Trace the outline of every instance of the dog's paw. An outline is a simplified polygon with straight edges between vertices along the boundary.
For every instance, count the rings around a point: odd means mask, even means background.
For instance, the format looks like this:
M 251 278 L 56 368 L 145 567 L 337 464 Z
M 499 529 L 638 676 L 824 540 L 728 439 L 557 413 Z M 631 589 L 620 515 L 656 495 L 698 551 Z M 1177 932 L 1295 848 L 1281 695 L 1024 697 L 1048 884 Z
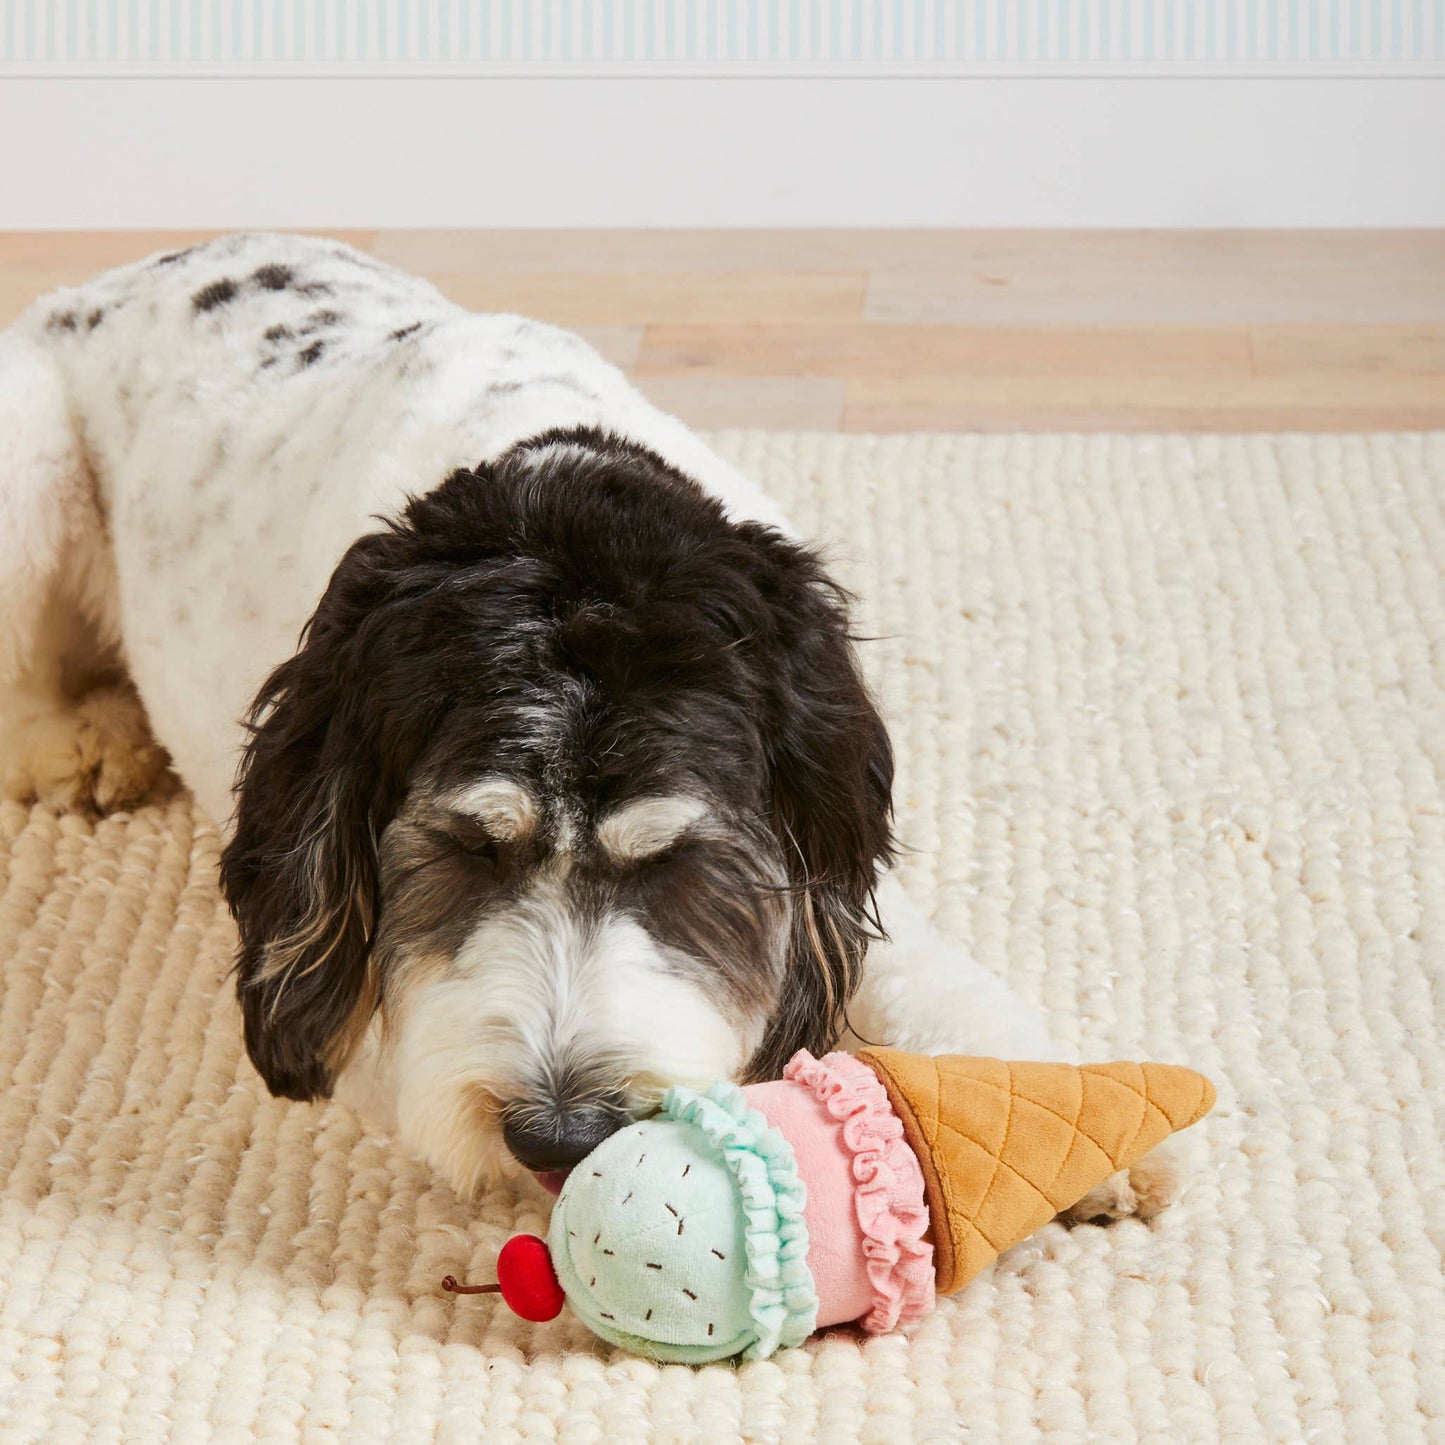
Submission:
M 153 739 L 143 708 L 134 691 L 127 685 L 96 690 L 84 698 L 79 706 L 81 748 L 86 765 L 91 801 L 102 812 L 117 811 L 137 804 L 148 795 L 168 769 L 169 757 Z
M 168 764 L 166 754 L 153 740 L 140 701 L 129 686 L 112 686 L 89 693 L 72 708 L 38 710 L 12 722 L 6 731 L 7 763 L 2 787 L 6 794 L 26 802 L 37 802 L 62 810 L 89 808 L 105 813 L 126 809 L 144 799 L 164 773 Z
M 1060 1213 L 1059 1219 L 1068 1224 L 1090 1223 L 1105 1224 L 1130 1216 L 1145 1220 L 1151 1219 L 1173 1203 L 1179 1191 L 1179 1172 L 1176 1163 L 1157 1148 L 1128 1170 L 1119 1171 L 1107 1179 L 1074 1205 Z

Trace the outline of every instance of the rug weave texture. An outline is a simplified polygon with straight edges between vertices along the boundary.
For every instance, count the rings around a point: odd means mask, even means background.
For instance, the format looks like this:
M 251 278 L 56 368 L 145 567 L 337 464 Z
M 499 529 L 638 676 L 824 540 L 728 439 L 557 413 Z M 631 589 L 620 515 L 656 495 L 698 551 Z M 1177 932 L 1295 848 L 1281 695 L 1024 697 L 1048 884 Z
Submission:
M 271 1100 L 245 1059 L 227 973 L 235 935 L 215 888 L 217 837 L 180 794 L 102 822 L 0 804 L 0 1441 L 700 1441 L 1421 1441 L 1445 1439 L 1445 797 L 1445 436 L 1112 438 L 839 437 L 729 432 L 715 444 L 774 490 L 860 596 L 867 662 L 895 732 L 905 880 L 949 934 L 1047 1009 L 1055 1030 L 1090 1059 L 1142 1057 L 1193 1064 L 1218 1084 L 1216 1112 L 1187 1136 L 1185 1197 L 1152 1225 L 1043 1229 L 910 1332 L 872 1340 L 842 1331 L 761 1364 L 663 1369 L 601 1347 L 571 1317 L 532 1327 L 489 1298 L 455 1300 L 437 1289 L 446 1272 L 483 1280 L 513 1230 L 543 1231 L 547 1202 L 529 1185 L 467 1204 L 344 1108 Z

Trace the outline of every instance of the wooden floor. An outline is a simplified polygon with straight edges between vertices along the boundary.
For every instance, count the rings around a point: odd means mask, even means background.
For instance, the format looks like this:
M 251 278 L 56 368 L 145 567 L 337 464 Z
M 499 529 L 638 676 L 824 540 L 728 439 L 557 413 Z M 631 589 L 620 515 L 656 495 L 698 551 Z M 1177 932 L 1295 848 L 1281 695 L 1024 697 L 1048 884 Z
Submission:
M 470 308 L 522 311 L 584 332 L 658 402 L 695 425 L 848 430 L 1339 430 L 1445 428 L 1445 232 L 529 231 L 468 232 L 380 231 L 341 234 L 381 258 L 425 275 Z M 34 295 L 197 236 L 185 233 L 0 233 L 0 325 L 6 324 Z

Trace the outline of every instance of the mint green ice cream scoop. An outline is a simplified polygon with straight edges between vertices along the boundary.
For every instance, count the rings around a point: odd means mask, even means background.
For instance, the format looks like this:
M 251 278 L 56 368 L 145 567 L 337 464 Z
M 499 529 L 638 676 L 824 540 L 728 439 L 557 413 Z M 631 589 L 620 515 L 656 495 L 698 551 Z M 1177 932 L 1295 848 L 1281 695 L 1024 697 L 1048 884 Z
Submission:
M 552 1216 L 547 1242 L 558 1279 L 573 1311 L 598 1335 L 657 1360 L 698 1363 L 739 1355 L 764 1358 L 781 1345 L 799 1344 L 813 1331 L 817 1312 L 804 1219 L 805 1194 L 790 1145 L 731 1083 L 717 1083 L 705 1094 L 678 1087 L 667 1092 L 660 1115 L 611 1135 L 567 1177 Z

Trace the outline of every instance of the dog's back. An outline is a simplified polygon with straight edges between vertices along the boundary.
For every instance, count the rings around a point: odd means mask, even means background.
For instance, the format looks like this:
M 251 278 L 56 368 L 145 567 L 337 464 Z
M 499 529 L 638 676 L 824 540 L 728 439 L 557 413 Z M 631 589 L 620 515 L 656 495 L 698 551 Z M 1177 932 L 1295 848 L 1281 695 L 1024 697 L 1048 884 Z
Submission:
M 655 410 L 580 337 L 522 317 L 473 314 L 447 301 L 433 286 L 332 240 L 249 233 L 150 258 L 40 300 L 6 337 L 18 430 L 28 429 L 38 457 L 60 458 L 41 480 L 35 461 L 16 460 L 6 505 L 13 512 L 22 493 L 31 497 L 29 533 L 49 540 L 24 549 L 25 567 L 82 574 L 95 604 L 84 608 L 106 645 L 118 647 L 161 741 L 209 814 L 224 822 L 242 736 L 239 721 L 267 673 L 290 653 L 343 552 L 359 536 L 461 467 L 496 456 L 526 437 L 560 427 L 596 426 L 640 440 L 683 467 L 738 515 L 781 524 L 774 505 L 678 423 Z M 33 634 L 34 623 L 0 621 L 0 633 Z

